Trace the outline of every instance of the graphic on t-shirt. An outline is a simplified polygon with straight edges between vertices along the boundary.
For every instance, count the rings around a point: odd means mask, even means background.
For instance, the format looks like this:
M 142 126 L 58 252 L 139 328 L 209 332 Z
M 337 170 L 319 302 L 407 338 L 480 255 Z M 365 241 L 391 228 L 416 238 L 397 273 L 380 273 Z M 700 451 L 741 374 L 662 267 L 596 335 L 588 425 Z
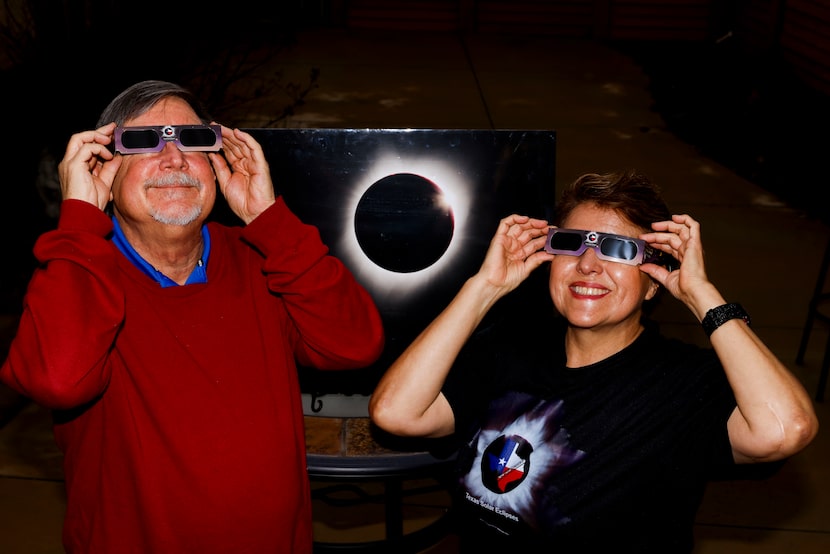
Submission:
M 529 457 L 533 447 L 520 436 L 501 436 L 491 443 L 486 449 L 481 461 L 482 481 L 485 487 L 494 492 L 499 493 L 509 492 L 522 482 L 528 470 Z
M 475 458 L 468 473 L 461 479 L 466 491 L 465 498 L 473 504 L 512 521 L 521 520 L 535 529 L 540 519 L 547 524 L 563 523 L 569 518 L 557 510 L 555 497 L 551 498 L 550 482 L 553 475 L 582 458 L 585 453 L 571 448 L 569 434 L 561 425 L 562 401 L 539 401 L 525 394 L 512 393 L 491 404 L 484 425 L 469 446 L 475 450 Z

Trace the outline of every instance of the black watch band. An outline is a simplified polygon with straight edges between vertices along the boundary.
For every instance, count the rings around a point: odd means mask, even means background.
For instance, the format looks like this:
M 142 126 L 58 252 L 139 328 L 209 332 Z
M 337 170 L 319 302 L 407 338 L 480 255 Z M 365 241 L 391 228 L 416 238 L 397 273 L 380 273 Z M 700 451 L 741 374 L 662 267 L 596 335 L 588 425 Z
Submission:
M 706 314 L 701 323 L 705 332 L 709 336 L 724 323 L 733 319 L 742 319 L 747 325 L 751 325 L 750 317 L 740 304 L 736 303 L 729 303 L 710 309 Z

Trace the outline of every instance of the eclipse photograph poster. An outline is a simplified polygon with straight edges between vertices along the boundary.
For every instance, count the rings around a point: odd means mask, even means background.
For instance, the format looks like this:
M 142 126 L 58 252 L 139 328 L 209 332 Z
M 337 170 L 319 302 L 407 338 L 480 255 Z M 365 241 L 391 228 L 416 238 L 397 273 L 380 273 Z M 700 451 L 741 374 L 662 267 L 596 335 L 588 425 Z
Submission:
M 356 129 L 267 129 L 247 129 L 263 145 L 277 193 L 301 220 L 317 227 L 330 252 L 344 262 L 375 300 L 385 323 L 386 345 L 381 358 L 370 368 L 344 372 L 316 372 L 301 368 L 301 385 L 306 393 L 370 394 L 380 375 L 432 319 L 447 305 L 466 279 L 478 270 L 500 219 L 514 212 L 550 220 L 555 200 L 555 131 L 547 130 Z M 511 294 L 500 302 L 508 305 Z

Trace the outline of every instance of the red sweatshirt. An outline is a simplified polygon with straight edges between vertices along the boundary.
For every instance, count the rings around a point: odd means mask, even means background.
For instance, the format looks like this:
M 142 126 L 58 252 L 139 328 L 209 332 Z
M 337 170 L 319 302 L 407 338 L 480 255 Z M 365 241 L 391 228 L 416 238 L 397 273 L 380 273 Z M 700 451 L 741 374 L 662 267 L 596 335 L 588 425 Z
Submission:
M 368 367 L 381 353 L 384 339 L 381 318 L 372 300 L 339 260 L 329 255 L 315 228 L 300 222 L 280 200 L 245 228 L 209 224 L 211 247 L 206 284 L 162 288 L 127 260 L 109 239 L 112 221 L 93 205 L 77 200 L 64 201 L 57 229 L 44 234 L 34 246 L 40 265 L 29 284 L 19 329 L 0 372 L 0 378 L 17 391 L 55 411 L 55 436 L 64 456 L 67 500 L 63 542 L 68 553 L 120 554 L 311 553 L 312 545 L 310 494 L 306 468 L 303 416 L 295 361 L 323 369 Z

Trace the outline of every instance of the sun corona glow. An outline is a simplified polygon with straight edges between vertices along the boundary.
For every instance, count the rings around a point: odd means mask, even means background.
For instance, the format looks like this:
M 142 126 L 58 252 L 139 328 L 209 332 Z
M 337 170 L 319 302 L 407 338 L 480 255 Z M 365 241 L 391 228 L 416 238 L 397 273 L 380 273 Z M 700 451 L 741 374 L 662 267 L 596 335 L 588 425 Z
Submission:
M 390 293 L 405 292 L 419 288 L 442 275 L 451 265 L 453 259 L 463 245 L 467 219 L 470 207 L 471 184 L 456 161 L 452 165 L 446 161 L 426 156 L 407 156 L 392 152 L 386 152 L 379 155 L 367 170 L 357 176 L 348 199 L 339 246 L 339 251 L 358 279 L 365 283 L 370 283 L 373 290 L 387 297 Z M 355 228 L 355 215 L 360 200 L 369 188 L 383 178 L 400 173 L 415 174 L 434 183 L 441 191 L 441 201 L 451 210 L 454 221 L 454 232 L 449 245 L 443 255 L 435 263 L 421 270 L 407 273 L 394 272 L 377 265 L 363 252 L 358 241 Z

